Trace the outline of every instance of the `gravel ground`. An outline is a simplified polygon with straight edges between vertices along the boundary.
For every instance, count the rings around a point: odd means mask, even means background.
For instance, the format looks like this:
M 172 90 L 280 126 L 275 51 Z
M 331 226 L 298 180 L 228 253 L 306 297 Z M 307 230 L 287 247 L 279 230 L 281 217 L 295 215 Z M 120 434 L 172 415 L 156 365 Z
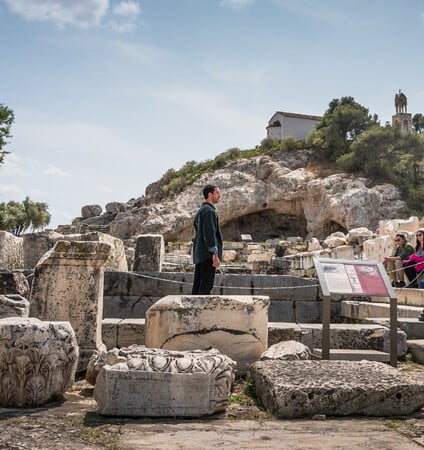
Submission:
M 355 449 L 363 447 L 368 449 L 401 450 L 420 449 L 424 447 L 424 409 L 408 417 L 384 418 L 366 418 L 362 417 L 336 418 L 321 417 L 317 420 L 276 420 L 256 404 L 254 400 L 245 394 L 246 384 L 243 380 L 236 383 L 231 402 L 225 413 L 202 419 L 161 419 L 107 418 L 98 414 L 92 386 L 83 381 L 77 381 L 65 395 L 65 401 L 40 408 L 24 409 L 0 408 L 0 448 L 8 450 L 33 449 L 71 449 L 75 450 L 92 449 L 168 449 L 303 449 Z M 401 364 L 400 370 L 415 378 L 424 378 L 424 371 L 422 367 Z

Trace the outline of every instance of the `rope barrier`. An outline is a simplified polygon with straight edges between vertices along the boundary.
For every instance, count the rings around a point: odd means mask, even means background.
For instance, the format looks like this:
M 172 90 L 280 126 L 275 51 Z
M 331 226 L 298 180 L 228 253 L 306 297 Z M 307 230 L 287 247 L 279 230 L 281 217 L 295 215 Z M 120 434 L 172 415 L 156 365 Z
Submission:
M 318 287 L 320 285 L 317 283 L 315 284 L 302 285 L 294 286 L 267 287 L 258 287 L 236 286 L 222 286 L 214 285 L 213 288 L 236 289 L 243 289 L 248 290 L 246 289 L 252 290 L 250 289 L 259 290 L 276 290 L 301 289 L 314 287 Z M 190 282 L 181 281 L 166 279 L 167 278 L 155 277 L 151 276 L 134 272 L 130 272 L 137 277 L 150 279 L 165 282 L 173 283 L 178 284 L 182 284 L 182 285 L 186 284 L 191 286 L 193 284 Z M 220 273 L 224 276 L 224 272 Z

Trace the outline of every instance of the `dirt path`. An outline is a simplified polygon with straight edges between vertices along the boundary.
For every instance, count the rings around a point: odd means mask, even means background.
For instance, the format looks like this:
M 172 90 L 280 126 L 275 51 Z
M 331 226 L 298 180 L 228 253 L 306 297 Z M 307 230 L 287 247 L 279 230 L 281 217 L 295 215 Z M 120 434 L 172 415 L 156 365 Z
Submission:
M 93 396 L 93 388 L 84 381 L 78 381 L 65 395 L 65 401 L 41 408 L 25 409 L 0 408 L 0 448 L 7 450 L 70 449 L 74 450 L 93 449 L 127 450 L 136 449 L 245 449 L 356 449 L 360 448 L 388 450 L 411 450 L 424 448 L 424 411 L 419 412 L 407 418 L 328 418 L 324 420 L 274 420 L 243 393 L 243 383 L 237 386 L 230 405 L 225 414 L 199 419 L 152 419 L 106 418 L 99 415 Z

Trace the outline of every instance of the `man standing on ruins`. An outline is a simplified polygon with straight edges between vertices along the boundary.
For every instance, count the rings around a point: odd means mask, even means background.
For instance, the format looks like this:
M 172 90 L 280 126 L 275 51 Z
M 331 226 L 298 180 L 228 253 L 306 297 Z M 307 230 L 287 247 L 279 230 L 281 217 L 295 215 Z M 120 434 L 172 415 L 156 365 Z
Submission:
M 192 294 L 209 295 L 213 287 L 216 269 L 221 265 L 223 245 L 218 216 L 214 205 L 218 203 L 221 197 L 220 189 L 214 185 L 206 185 L 203 189 L 203 196 L 205 200 L 194 217 L 194 225 L 196 233 L 193 243 L 193 261 L 195 265 L 194 280 L 192 290 Z

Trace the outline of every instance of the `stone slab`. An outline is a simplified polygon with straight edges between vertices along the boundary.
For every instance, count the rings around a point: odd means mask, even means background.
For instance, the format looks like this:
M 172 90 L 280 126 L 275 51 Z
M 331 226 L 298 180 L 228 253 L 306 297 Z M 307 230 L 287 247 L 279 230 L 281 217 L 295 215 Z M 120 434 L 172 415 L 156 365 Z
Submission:
M 424 322 L 418 320 L 418 318 L 398 318 L 397 323 L 398 328 L 405 332 L 408 340 L 419 339 L 424 339 Z M 389 318 L 368 318 L 363 321 L 365 323 L 370 323 L 379 324 L 384 326 L 389 327 Z
M 377 317 L 379 318 L 386 317 L 390 317 L 390 305 L 385 303 L 376 303 L 365 301 L 360 301 L 346 300 L 341 302 L 341 316 L 346 319 L 357 320 L 363 320 L 367 318 Z M 424 308 L 412 306 L 398 305 L 397 310 L 398 317 L 403 318 L 418 318 Z
M 390 360 L 390 354 L 388 353 L 375 350 L 365 350 L 343 349 L 331 349 L 329 357 L 330 360 L 338 360 L 357 361 L 366 360 L 370 361 L 389 362 Z M 322 349 L 315 348 L 313 352 L 316 356 L 322 357 Z
M 326 361 L 301 360 L 297 361 L 262 361 L 254 363 L 250 369 L 258 397 L 267 410 L 279 418 L 286 419 L 312 417 L 316 415 L 337 416 L 359 415 L 374 416 L 393 416 L 408 415 L 424 406 L 424 385 L 407 376 L 403 375 L 394 368 L 384 363 L 367 361 Z

